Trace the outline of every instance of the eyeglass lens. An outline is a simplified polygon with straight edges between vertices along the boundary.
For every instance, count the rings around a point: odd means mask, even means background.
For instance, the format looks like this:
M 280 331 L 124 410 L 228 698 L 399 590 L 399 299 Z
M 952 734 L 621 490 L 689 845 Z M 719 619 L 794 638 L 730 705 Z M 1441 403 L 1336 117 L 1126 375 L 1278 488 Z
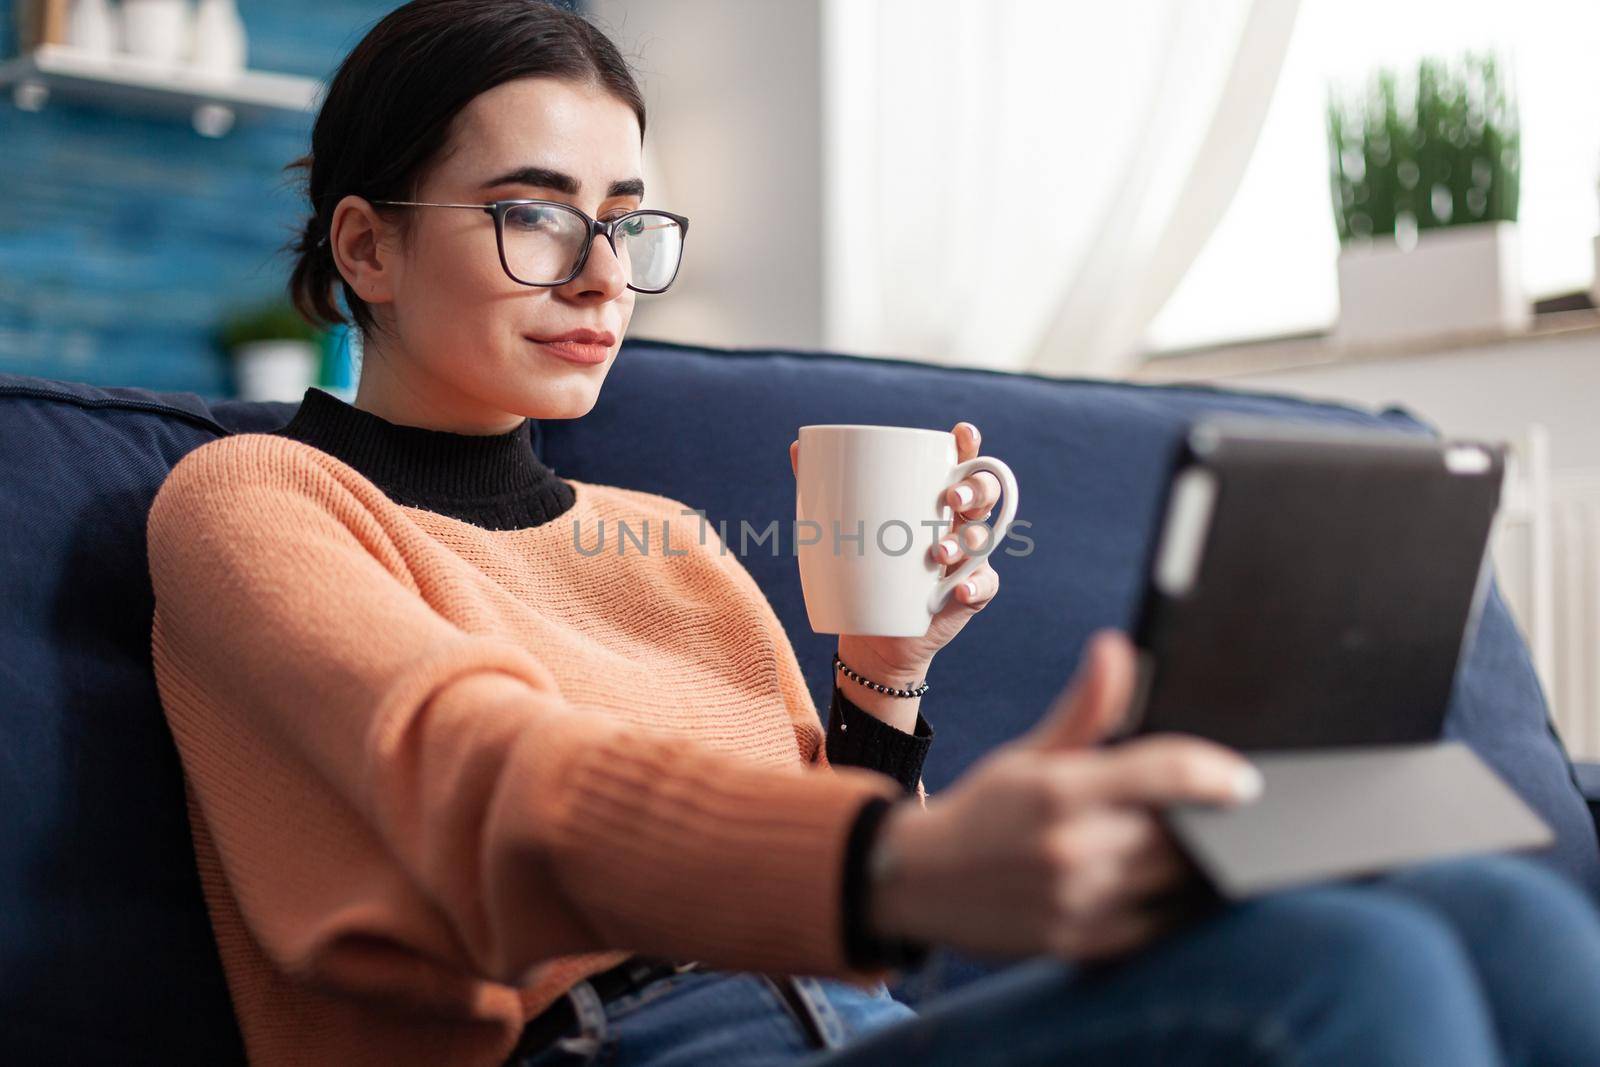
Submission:
M 569 277 L 583 253 L 588 235 L 584 219 L 575 212 L 548 205 L 522 204 L 505 209 L 503 239 L 507 267 L 516 279 L 530 284 L 553 284 Z M 681 256 L 683 233 L 677 222 L 667 215 L 646 212 L 631 216 L 614 231 L 615 252 L 627 282 L 639 289 L 659 290 L 673 279 Z

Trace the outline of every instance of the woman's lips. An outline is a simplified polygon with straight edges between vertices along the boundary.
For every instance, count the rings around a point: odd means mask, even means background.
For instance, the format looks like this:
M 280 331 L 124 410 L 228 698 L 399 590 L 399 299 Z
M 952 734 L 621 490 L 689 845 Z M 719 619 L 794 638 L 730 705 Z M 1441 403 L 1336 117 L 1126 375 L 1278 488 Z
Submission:
M 549 342 L 527 338 L 541 348 L 569 362 L 584 365 L 593 365 L 603 363 L 609 356 L 611 348 L 607 345 L 569 341 Z

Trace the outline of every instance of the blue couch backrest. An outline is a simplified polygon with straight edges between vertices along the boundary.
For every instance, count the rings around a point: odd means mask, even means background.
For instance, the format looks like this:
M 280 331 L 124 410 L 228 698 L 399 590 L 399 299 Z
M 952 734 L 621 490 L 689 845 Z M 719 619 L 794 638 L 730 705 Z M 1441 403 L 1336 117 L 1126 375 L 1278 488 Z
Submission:
M 288 421 L 295 404 L 254 404 L 0 375 L 1 579 L 6 608 L 0 627 L 6 699 L 0 725 L 0 1015 L 0 1046 L 13 1062 L 127 1060 L 132 1049 L 170 1063 L 229 1063 L 243 1060 L 192 862 L 179 764 L 162 716 L 149 665 L 150 592 L 143 534 L 148 504 L 171 466 L 189 450 L 224 433 L 270 430 Z M 799 425 L 814 422 L 888 423 L 946 429 L 962 418 L 981 427 L 985 451 L 1005 459 L 1018 474 L 1031 553 L 996 556 L 1002 592 L 935 664 L 925 710 L 939 733 L 924 778 L 935 795 L 982 752 L 1028 728 L 1071 674 L 1086 635 L 1097 626 L 1131 624 L 1167 453 L 1193 417 L 1222 409 L 1422 433 L 1432 431 L 1409 415 L 1216 390 L 1055 380 L 816 353 L 722 351 L 630 340 L 588 417 L 539 426 L 541 454 L 561 475 L 664 494 L 704 510 L 737 552 L 741 519 L 759 532 L 777 519 L 781 536 L 740 554 L 785 625 L 822 707 L 828 694 L 832 638 L 809 632 L 792 555 L 793 482 L 786 451 Z M 1549 720 L 1526 650 L 1498 593 L 1492 596 L 1452 696 L 1446 732 L 1466 740 L 1554 825 L 1559 839 L 1541 858 L 1600 895 L 1600 862 L 1594 828 Z

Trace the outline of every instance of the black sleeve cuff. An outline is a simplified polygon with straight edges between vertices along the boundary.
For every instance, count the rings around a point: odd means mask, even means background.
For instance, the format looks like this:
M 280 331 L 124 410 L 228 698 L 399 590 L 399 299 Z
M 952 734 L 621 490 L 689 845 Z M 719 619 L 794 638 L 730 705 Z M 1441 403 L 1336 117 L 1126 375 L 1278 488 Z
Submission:
M 879 771 L 896 779 L 907 793 L 915 793 L 926 755 L 934 737 L 934 730 L 919 711 L 913 733 L 907 733 L 890 725 L 856 705 L 845 696 L 836 680 L 834 685 L 825 744 L 829 764 L 860 766 Z
M 890 968 L 913 969 L 923 966 L 929 954 L 929 946 L 907 941 L 879 939 L 869 932 L 867 920 L 870 886 L 868 864 L 872 847 L 883 819 L 893 804 L 917 803 L 914 797 L 903 797 L 893 801 L 886 797 L 874 796 L 866 800 L 852 824 L 846 846 L 843 883 L 843 937 L 847 963 L 858 969 Z

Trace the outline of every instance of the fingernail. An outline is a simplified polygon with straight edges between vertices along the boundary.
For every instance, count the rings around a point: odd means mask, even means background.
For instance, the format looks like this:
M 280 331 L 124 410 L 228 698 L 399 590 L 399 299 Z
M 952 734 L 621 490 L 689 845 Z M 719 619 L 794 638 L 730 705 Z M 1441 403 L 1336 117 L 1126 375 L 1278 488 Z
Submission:
M 961 485 L 956 488 L 956 497 L 960 507 L 965 508 L 973 501 L 973 493 L 971 488 L 965 485 Z
M 947 559 L 954 558 L 957 548 L 955 541 L 950 539 L 946 539 L 941 541 L 940 547 L 941 553 Z
M 1261 774 L 1255 766 L 1250 764 L 1245 764 L 1236 774 L 1234 784 L 1235 797 L 1242 802 L 1252 801 L 1258 798 L 1263 790 L 1264 782 Z
M 975 597 L 976 593 L 975 583 L 970 580 L 963 582 L 963 586 L 969 598 Z

